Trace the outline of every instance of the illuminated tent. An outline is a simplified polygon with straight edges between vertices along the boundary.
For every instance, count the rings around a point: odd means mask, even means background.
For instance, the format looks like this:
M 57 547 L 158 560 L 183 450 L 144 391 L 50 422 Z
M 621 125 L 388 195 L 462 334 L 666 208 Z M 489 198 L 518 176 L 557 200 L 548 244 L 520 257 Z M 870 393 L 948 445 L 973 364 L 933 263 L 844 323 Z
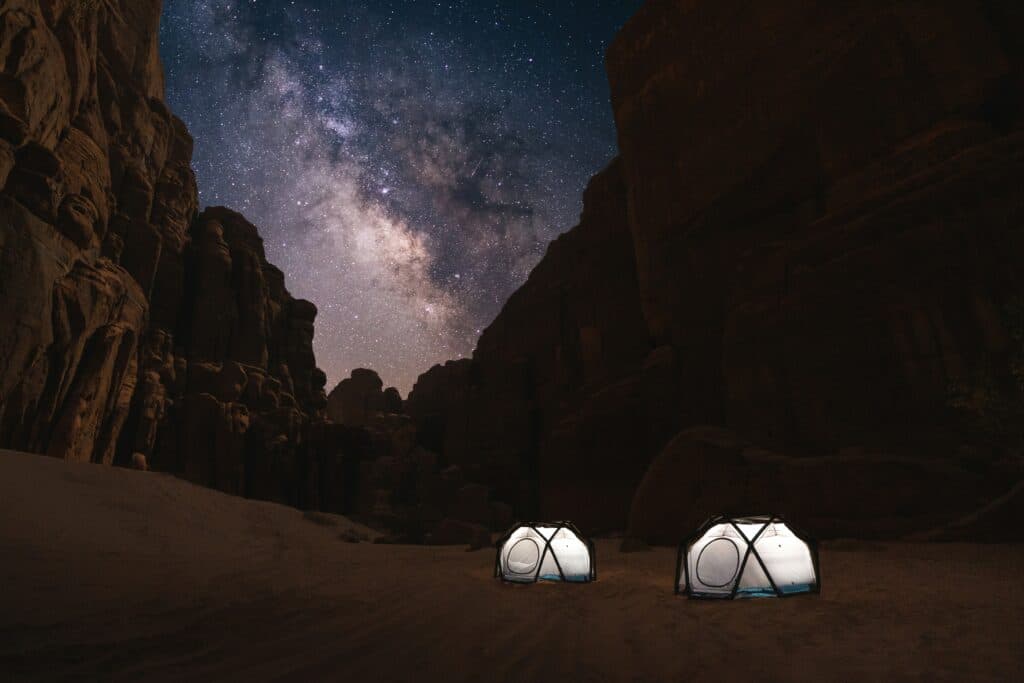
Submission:
M 740 517 L 717 516 L 710 519 L 693 535 L 680 545 L 675 578 L 675 592 L 698 598 L 780 597 L 820 592 L 820 576 L 816 543 L 796 530 L 779 515 Z
M 517 523 L 498 541 L 495 568 L 495 576 L 505 581 L 520 583 L 532 583 L 541 580 L 583 583 L 596 580 L 596 562 L 593 543 L 568 521 L 542 524 Z

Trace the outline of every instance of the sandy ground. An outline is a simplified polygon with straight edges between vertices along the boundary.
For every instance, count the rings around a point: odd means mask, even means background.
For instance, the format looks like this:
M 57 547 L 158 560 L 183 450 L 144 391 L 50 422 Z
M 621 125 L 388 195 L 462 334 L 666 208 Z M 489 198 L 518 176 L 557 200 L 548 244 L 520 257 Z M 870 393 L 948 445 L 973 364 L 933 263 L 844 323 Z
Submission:
M 159 474 L 69 464 L 42 457 L 0 452 L 0 680 L 79 680 L 642 681 L 1024 681 L 1024 546 L 835 543 L 822 548 L 823 591 L 821 596 L 727 602 L 691 601 L 671 594 L 674 553 L 670 548 L 622 555 L 613 540 L 598 540 L 599 581 L 589 585 L 510 586 L 492 579 L 493 552 L 352 543 L 338 538 L 360 530 L 342 517 L 310 517 L 289 508 L 230 497 Z

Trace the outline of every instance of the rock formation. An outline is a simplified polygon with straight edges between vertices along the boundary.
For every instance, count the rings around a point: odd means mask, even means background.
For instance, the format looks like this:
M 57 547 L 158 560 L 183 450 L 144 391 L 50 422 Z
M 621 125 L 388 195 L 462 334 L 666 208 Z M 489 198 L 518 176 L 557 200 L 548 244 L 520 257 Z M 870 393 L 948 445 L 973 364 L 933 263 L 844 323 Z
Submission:
M 694 427 L 682 430 L 655 458 L 636 492 L 629 516 L 628 536 L 667 545 L 674 544 L 698 527 L 714 510 L 782 512 L 819 535 L 830 537 L 878 538 L 901 536 L 947 524 L 967 510 L 982 510 L 991 499 L 992 488 L 983 471 L 974 471 L 946 458 L 871 452 L 856 447 L 814 457 L 794 457 L 764 450 L 720 428 Z M 1004 516 L 989 520 L 988 535 L 1014 537 L 1018 518 Z
M 706 463 L 680 442 L 694 425 L 720 424 L 738 439 L 799 459 L 800 484 L 849 502 L 859 482 L 888 480 L 879 492 L 906 499 L 899 510 L 847 505 L 846 520 L 807 508 L 799 492 L 764 498 L 751 489 L 732 504 L 774 503 L 805 511 L 820 534 L 855 533 L 855 522 L 876 517 L 873 535 L 900 535 L 968 513 L 983 499 L 996 497 L 1019 479 L 1024 409 L 1024 297 L 1022 235 L 1024 158 L 1023 56 L 1016 37 L 1024 26 L 1024 12 L 1007 3 L 983 2 L 936 6 L 892 0 L 868 4 L 775 2 L 648 2 L 618 35 L 606 56 L 621 156 L 588 187 L 581 224 L 559 239 L 482 337 L 472 360 L 436 367 L 422 377 L 408 400 L 424 437 L 497 486 L 529 514 L 572 518 L 590 528 L 625 528 L 630 508 L 686 517 L 719 509 L 715 496 L 690 500 L 680 493 L 702 482 L 680 481 L 681 489 L 642 486 L 643 500 L 632 497 L 654 457 L 683 429 L 659 460 Z M 767 472 L 763 486 L 781 485 L 791 467 L 754 464 L 745 448 L 728 450 L 733 469 L 707 475 L 713 488 L 738 471 Z M 931 468 L 896 466 L 905 457 L 930 459 Z M 948 486 L 966 476 L 970 490 L 954 496 Z M 653 540 L 666 540 L 638 519 L 634 527 Z M 870 454 L 851 462 L 842 453 Z
M 586 192 L 580 224 L 554 241 L 523 287 L 513 294 L 494 323 L 483 333 L 473 358 L 436 367 L 420 377 L 406 404 L 420 425 L 422 439 L 476 480 L 491 483 L 502 500 L 516 501 L 522 514 L 532 517 L 540 510 L 554 518 L 577 518 L 580 504 L 593 509 L 591 501 L 601 497 L 604 517 L 612 525 L 626 516 L 632 489 L 643 475 L 646 463 L 636 451 L 660 445 L 664 427 L 655 419 L 671 402 L 665 394 L 671 389 L 661 379 L 659 353 L 651 354 L 645 323 L 637 305 L 638 291 L 626 213 L 626 192 L 618 160 L 593 179 Z M 533 483 L 539 479 L 545 483 L 540 491 Z
M 460 466 L 443 460 L 424 443 L 416 423 L 405 411 L 400 395 L 394 387 L 383 390 L 379 376 L 370 369 L 356 369 L 330 392 L 327 402 L 328 429 L 348 429 L 362 434 L 365 440 L 355 471 L 349 472 L 347 485 L 353 487 L 353 496 L 346 511 L 392 533 L 382 541 L 423 542 L 438 544 L 467 543 L 476 548 L 488 545 L 490 529 L 505 529 L 512 521 L 512 508 L 495 498 L 490 487 L 469 480 Z
M 360 368 L 352 371 L 349 378 L 342 380 L 330 393 L 327 398 L 327 416 L 336 423 L 352 426 L 364 426 L 373 414 L 381 412 L 394 413 L 403 413 L 403 403 L 399 392 L 393 386 L 383 390 L 383 382 L 375 371 Z
M 267 262 L 256 227 L 227 208 L 198 209 L 189 132 L 166 108 L 157 47 L 160 0 L 6 0 L 0 7 L 0 414 L 0 445 L 73 460 L 169 471 L 228 492 L 374 518 L 406 540 L 483 542 L 486 527 L 503 527 L 518 515 L 571 518 L 590 530 L 623 529 L 651 541 L 675 540 L 679 521 L 727 507 L 792 510 L 822 535 L 960 537 L 1020 506 L 1024 412 L 1024 283 L 1021 278 L 1024 157 L 1024 59 L 1019 42 L 1024 12 L 1010 3 L 841 3 L 668 1 L 647 3 L 618 36 L 606 57 L 621 155 L 589 183 L 579 225 L 559 238 L 481 338 L 473 358 L 435 367 L 421 377 L 405 404 L 370 371 L 356 371 L 327 397 L 311 348 L 316 306 L 289 296 L 282 273 Z
M 257 229 L 235 212 L 215 207 L 197 215 L 197 191 L 190 166 L 192 141 L 184 125 L 166 109 L 157 46 L 160 4 L 157 0 L 101 2 L 10 0 L 0 10 L 0 294 L 5 305 L 0 312 L 0 445 L 68 459 L 170 471 L 221 490 L 306 506 L 341 505 L 319 478 L 351 445 L 352 438 L 313 425 L 325 406 L 324 374 L 316 368 L 312 348 L 314 305 L 289 296 L 282 273 L 267 262 Z
M 227 492 L 315 509 L 361 515 L 407 540 L 480 543 L 490 525 L 510 523 L 510 508 L 493 500 L 488 488 L 467 482 L 462 472 L 416 444 L 416 426 L 403 412 L 402 397 L 369 370 L 357 370 L 325 398 L 325 375 L 316 366 L 312 345 L 316 307 L 287 293 L 282 272 L 267 262 L 258 230 L 239 214 L 223 207 L 197 212 L 197 190 L 191 167 L 192 141 L 183 123 L 166 110 L 157 46 L 159 0 L 64 1 L 12 0 L 0 8 L 0 299 L 6 304 L 0 312 L 0 446 L 43 453 L 60 458 L 169 472 Z

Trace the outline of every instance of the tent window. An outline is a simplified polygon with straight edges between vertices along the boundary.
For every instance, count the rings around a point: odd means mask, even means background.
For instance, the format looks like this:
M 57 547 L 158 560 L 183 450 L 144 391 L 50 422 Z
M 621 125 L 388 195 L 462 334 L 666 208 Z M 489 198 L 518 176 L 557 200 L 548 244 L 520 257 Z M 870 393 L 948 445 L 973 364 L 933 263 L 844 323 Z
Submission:
M 717 538 L 708 543 L 700 552 L 696 564 L 697 576 L 704 585 L 711 587 L 723 587 L 732 583 L 739 569 L 739 551 L 735 543 L 727 538 Z
M 508 569 L 515 574 L 531 574 L 535 572 L 540 554 L 540 550 L 535 540 L 531 538 L 522 538 L 516 541 L 509 552 L 507 559 Z

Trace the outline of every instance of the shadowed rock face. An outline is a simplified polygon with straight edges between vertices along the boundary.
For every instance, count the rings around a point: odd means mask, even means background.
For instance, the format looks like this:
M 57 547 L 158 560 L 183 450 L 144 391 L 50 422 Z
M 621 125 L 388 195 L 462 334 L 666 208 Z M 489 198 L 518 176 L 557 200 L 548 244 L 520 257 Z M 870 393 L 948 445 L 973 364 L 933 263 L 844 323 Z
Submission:
M 312 348 L 314 305 L 289 296 L 281 271 L 267 263 L 257 229 L 230 209 L 212 208 L 197 216 L 197 191 L 190 166 L 192 142 L 184 125 L 166 109 L 157 47 L 160 1 L 130 0 L 96 3 L 8 0 L 0 10 L 0 298 L 0 444 L 72 460 L 125 464 L 174 472 L 222 490 L 303 505 L 342 506 L 318 476 L 331 470 L 350 437 L 311 427 L 325 406 L 323 373 L 316 368 Z
M 379 412 L 402 413 L 402 400 L 395 388 L 389 387 L 385 392 L 381 378 L 372 370 L 359 368 L 352 371 L 350 377 L 343 380 L 331 391 L 327 398 L 327 417 L 336 423 L 352 426 L 364 426 L 372 415 Z
M 539 507 L 547 514 L 576 518 L 572 502 L 591 496 L 599 486 L 614 498 L 606 501 L 612 517 L 623 517 L 629 505 L 628 487 L 620 483 L 643 476 L 643 463 L 626 454 L 650 436 L 644 431 L 631 431 L 623 442 L 623 423 L 632 413 L 647 412 L 659 389 L 656 379 L 641 371 L 651 348 L 639 306 L 632 249 L 626 218 L 626 190 L 617 161 L 592 180 L 586 192 L 581 224 L 555 240 L 524 286 L 514 293 L 494 323 L 483 333 L 473 359 L 439 365 L 420 377 L 407 402 L 407 409 L 419 422 L 422 440 L 478 480 L 492 484 L 502 500 L 518 501 L 522 514 L 533 515 Z M 540 496 L 556 491 L 564 506 L 541 505 Z M 600 450 L 591 451 L 592 443 L 604 440 Z M 532 485 L 539 477 L 547 489 Z M 615 391 L 622 382 L 628 390 Z
M 661 3 L 649 6 L 628 25 L 607 54 L 629 202 L 643 317 L 655 342 L 677 348 L 678 376 L 688 389 L 679 408 L 688 419 L 735 423 L 763 438 L 816 448 L 930 435 L 951 384 L 972 382 L 985 366 L 1006 377 L 1010 335 L 1002 316 L 1009 302 L 1021 294 L 1019 225 L 1022 200 L 1018 185 L 1022 148 L 1019 101 L 1021 57 L 1002 40 L 1020 28 L 1021 16 L 1000 16 L 997 3 L 958 3 L 954 9 L 891 1 L 857 6 L 790 1 L 781 3 Z
M 636 492 L 630 512 L 628 536 L 666 545 L 673 545 L 693 532 L 714 510 L 779 512 L 822 537 L 882 538 L 913 535 L 927 530 L 935 538 L 955 538 L 951 526 L 971 528 L 958 539 L 989 540 L 1019 538 L 1019 494 L 1000 501 L 1001 511 L 974 522 L 975 512 L 987 510 L 993 500 L 993 485 L 984 472 L 964 466 L 962 462 L 940 457 L 895 455 L 853 448 L 814 457 L 796 457 L 770 452 L 720 428 L 694 427 L 682 430 L 656 457 Z
M 445 456 L 471 461 L 510 488 L 538 476 L 539 489 L 524 487 L 517 499 L 524 509 L 547 516 L 568 516 L 591 527 L 624 527 L 634 491 L 651 461 L 678 430 L 714 423 L 783 454 L 815 458 L 858 449 L 877 455 L 856 462 L 882 479 L 891 474 L 909 495 L 899 514 L 915 522 L 885 525 L 892 511 L 847 505 L 846 521 L 822 512 L 822 533 L 847 533 L 850 521 L 878 516 L 873 535 L 905 533 L 971 509 L 1019 477 L 1024 355 L 1023 194 L 1022 56 L 1016 36 L 1024 26 L 1024 12 L 995 1 L 938 7 L 920 3 L 649 2 L 620 33 L 606 57 L 622 156 L 591 183 L 581 224 L 559 239 L 481 339 L 472 361 L 435 368 L 422 377 L 408 402 L 426 435 L 443 444 Z M 644 509 L 687 516 L 696 504 L 675 492 L 645 487 Z M 843 468 L 800 468 L 801 484 L 826 490 Z M 935 460 L 926 477 L 891 463 L 897 454 Z M 945 483 L 971 472 L 971 495 L 949 495 Z M 778 481 L 789 465 L 766 467 Z M 735 504 L 762 502 L 751 494 Z
M 165 242 L 180 251 L 196 204 L 194 182 L 188 166 L 192 140 L 159 100 L 163 85 L 155 45 L 159 3 L 126 3 L 125 12 L 70 12 L 71 3 L 12 0 L 0 10 L 0 213 L 0 293 L 5 304 L 0 315 L 0 442 L 74 460 L 112 462 L 118 437 L 129 413 L 138 377 L 138 350 L 150 316 L 148 300 L 155 259 Z

